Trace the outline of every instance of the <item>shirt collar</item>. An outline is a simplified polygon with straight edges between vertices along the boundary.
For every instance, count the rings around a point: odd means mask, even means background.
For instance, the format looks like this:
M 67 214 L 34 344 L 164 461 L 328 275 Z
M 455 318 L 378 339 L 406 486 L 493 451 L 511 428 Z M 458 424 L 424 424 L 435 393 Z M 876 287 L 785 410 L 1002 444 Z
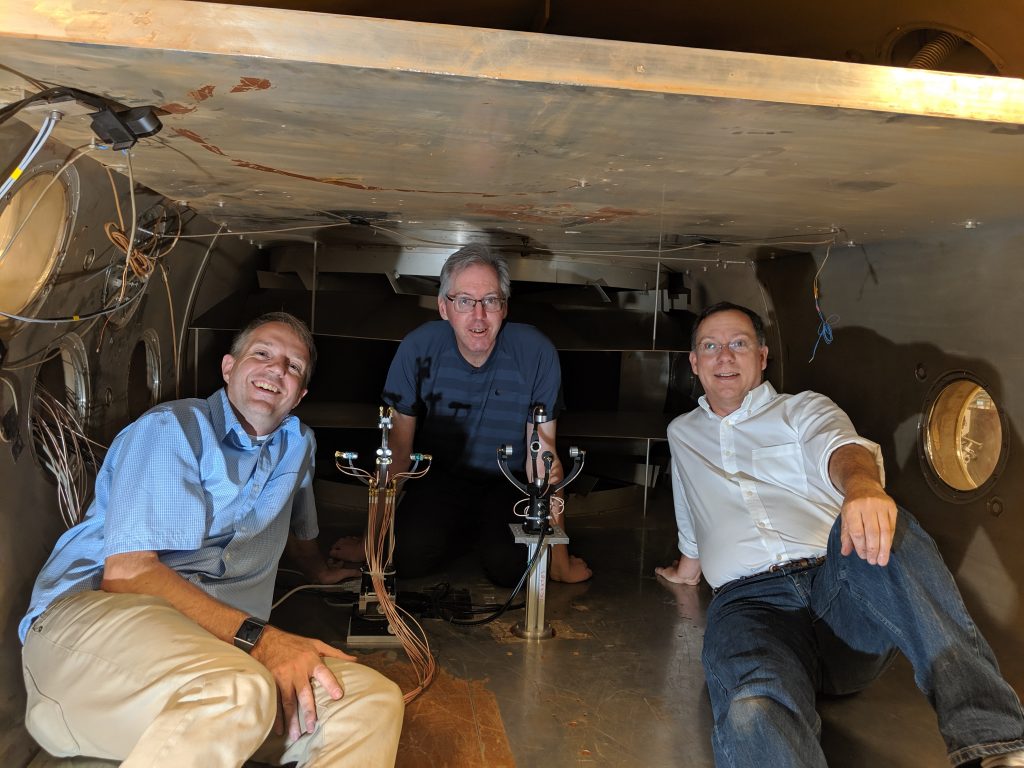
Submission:
M 229 400 L 224 386 L 208 398 L 212 420 L 217 434 L 224 440 L 233 434 L 236 445 L 244 448 L 253 447 L 257 444 L 248 434 L 240 423 Z M 300 430 L 300 422 L 294 414 L 289 414 L 274 431 L 269 434 L 272 441 L 278 432 L 284 430 L 298 434 Z
M 766 380 L 746 394 L 739 408 L 730 415 L 740 418 L 745 418 L 759 410 L 774 399 L 778 394 L 770 382 Z M 701 395 L 698 401 L 699 406 L 711 417 L 722 419 L 711 408 L 705 395 Z

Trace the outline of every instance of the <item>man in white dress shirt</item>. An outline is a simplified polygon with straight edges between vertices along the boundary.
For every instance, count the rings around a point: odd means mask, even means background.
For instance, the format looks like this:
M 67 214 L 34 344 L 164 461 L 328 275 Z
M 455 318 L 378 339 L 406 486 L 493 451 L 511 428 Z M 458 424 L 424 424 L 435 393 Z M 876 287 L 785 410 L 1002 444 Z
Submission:
M 967 613 L 954 582 L 929 535 L 885 493 L 880 447 L 858 436 L 845 413 L 820 393 L 779 394 L 762 378 L 768 355 L 762 319 L 748 308 L 724 302 L 705 309 L 695 324 L 689 360 L 705 391 L 698 408 L 673 420 L 668 430 L 681 558 L 655 573 L 672 582 L 697 585 L 702 573 L 713 589 L 702 656 L 714 717 L 713 747 L 717 766 L 825 766 L 815 692 L 844 693 L 860 690 L 881 674 L 898 649 L 913 663 L 916 681 L 934 707 L 952 765 L 1024 766 L 1024 718 L 1018 698 L 999 673 L 994 656 Z

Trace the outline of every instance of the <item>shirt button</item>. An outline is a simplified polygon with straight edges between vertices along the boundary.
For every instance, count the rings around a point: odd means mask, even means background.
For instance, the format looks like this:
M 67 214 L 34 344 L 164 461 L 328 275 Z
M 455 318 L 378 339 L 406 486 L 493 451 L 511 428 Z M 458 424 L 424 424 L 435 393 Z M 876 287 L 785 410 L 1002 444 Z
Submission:
M 261 486 L 259 483 L 255 483 L 253 487 L 254 492 L 259 492 L 261 488 Z

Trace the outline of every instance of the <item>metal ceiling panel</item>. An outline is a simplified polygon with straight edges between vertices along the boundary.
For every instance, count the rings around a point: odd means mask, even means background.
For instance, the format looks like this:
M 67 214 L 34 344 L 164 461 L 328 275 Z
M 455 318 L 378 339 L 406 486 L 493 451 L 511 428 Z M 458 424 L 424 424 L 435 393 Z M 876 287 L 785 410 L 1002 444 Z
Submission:
M 837 229 L 858 243 L 900 238 L 951 227 L 1019 221 L 1024 212 L 1019 192 L 1024 164 L 1024 81 L 768 56 L 169 0 L 150 1 L 144 8 L 111 0 L 61 0 L 0 8 L 0 63 L 32 77 L 101 94 L 130 106 L 153 104 L 164 110 L 162 134 L 134 148 L 135 179 L 235 230 L 286 223 L 327 223 L 349 216 L 387 221 L 400 231 L 499 232 L 520 236 L 533 248 L 564 252 L 647 247 L 646 257 L 695 244 L 695 236 L 729 241 L 810 240 Z M 88 119 L 68 117 L 54 133 L 70 146 L 89 141 Z M 9 71 L 0 71 L 0 99 L 12 102 L 26 85 Z M 123 168 L 123 157 L 98 151 L 98 159 Z

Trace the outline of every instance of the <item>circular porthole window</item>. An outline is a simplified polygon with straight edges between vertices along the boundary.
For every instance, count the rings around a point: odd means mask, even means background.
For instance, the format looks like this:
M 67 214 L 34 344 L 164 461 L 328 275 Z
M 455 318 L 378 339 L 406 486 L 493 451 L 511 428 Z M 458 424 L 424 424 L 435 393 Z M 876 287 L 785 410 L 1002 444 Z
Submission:
M 936 24 L 910 28 L 902 26 L 892 32 L 883 46 L 883 59 L 895 66 L 959 73 L 996 76 L 1000 74 L 1002 62 L 991 49 L 968 33 Z
M 0 203 L 0 310 L 10 314 L 27 316 L 33 314 L 32 308 L 44 299 L 65 256 L 67 243 L 73 228 L 78 199 L 77 175 L 69 168 L 57 176 L 57 167 L 47 164 L 33 169 Z M 16 322 L 0 316 L 0 328 Z
M 921 451 L 926 477 L 938 495 L 957 502 L 969 501 L 985 493 L 997 479 L 1005 463 L 1007 455 L 1007 431 L 1003 415 L 985 385 L 969 373 L 961 371 L 945 375 L 937 382 L 926 402 L 921 433 Z
M 147 329 L 135 346 L 128 366 L 127 395 L 127 405 L 130 418 L 135 419 L 159 401 L 161 384 L 161 371 L 158 335 L 151 329 Z

